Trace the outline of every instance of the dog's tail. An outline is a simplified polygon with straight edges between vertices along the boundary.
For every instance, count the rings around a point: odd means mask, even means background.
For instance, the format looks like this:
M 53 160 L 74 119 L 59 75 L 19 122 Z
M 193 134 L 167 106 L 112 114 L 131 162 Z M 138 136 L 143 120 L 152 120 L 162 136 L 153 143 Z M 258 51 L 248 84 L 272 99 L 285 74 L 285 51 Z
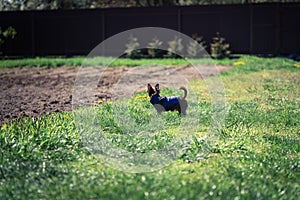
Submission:
M 187 97 L 187 89 L 186 88 L 182 86 L 183 87 L 178 88 L 184 91 L 184 96 L 181 98 L 184 99 Z

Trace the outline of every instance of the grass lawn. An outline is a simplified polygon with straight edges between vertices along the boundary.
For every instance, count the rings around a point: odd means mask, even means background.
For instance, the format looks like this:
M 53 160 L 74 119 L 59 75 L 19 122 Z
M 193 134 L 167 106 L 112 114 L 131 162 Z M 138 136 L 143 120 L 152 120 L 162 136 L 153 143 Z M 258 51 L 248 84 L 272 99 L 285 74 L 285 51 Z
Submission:
M 84 65 L 90 66 L 99 65 L 122 66 L 136 66 L 157 64 L 166 65 L 182 65 L 189 64 L 183 59 L 168 58 L 164 59 L 135 59 L 121 58 L 117 59 L 110 57 L 96 57 L 92 58 L 78 57 L 65 58 L 61 57 L 38 57 L 34 58 L 14 59 L 0 60 L 0 68 L 8 68 L 24 66 L 33 66 L 40 67 L 45 66 L 49 67 L 66 66 L 81 66 L 84 61 Z M 229 59 L 225 59 L 216 61 L 208 58 L 206 59 L 198 59 L 194 60 L 195 63 L 204 64 L 218 64 L 229 65 L 233 63 L 233 61 Z
M 209 93 L 206 89 L 205 82 L 200 80 L 191 82 L 191 86 L 198 96 L 200 100 L 197 105 L 197 112 L 189 111 L 198 117 L 200 122 L 187 146 L 183 154 L 172 164 L 159 170 L 148 173 L 127 173 L 110 168 L 104 165 L 91 153 L 85 148 L 80 134 L 75 125 L 72 112 L 58 113 L 36 119 L 28 118 L 22 118 L 10 124 L 3 124 L 0 131 L 0 145 L 1 149 L 0 164 L 0 199 L 181 199 L 300 199 L 300 191 L 300 70 L 296 62 L 281 58 L 260 58 L 252 56 L 243 56 L 236 60 L 215 61 L 219 64 L 235 65 L 232 70 L 221 74 L 221 78 L 225 86 L 227 105 L 226 110 L 227 114 L 225 124 L 217 132 L 217 139 L 212 143 L 206 141 L 205 136 L 210 126 L 212 110 Z M 106 137 L 116 146 L 131 152 L 143 153 L 158 149 L 172 141 L 176 136 L 176 131 L 180 124 L 180 117 L 173 112 L 165 113 L 161 116 L 165 122 L 165 126 L 151 137 L 128 135 L 125 130 L 130 130 L 132 125 L 124 123 L 117 123 L 116 118 L 111 114 L 113 109 L 122 109 L 122 100 L 113 102 L 101 103 L 95 107 L 98 121 Z M 150 117 L 154 109 L 144 97 L 144 92 L 127 100 L 129 104 L 128 109 L 124 111 L 145 131 L 151 130 Z M 0 66 L 15 67 L 7 63 L 14 61 L 0 61 Z M 140 65 L 144 63 L 130 64 L 123 60 L 120 65 Z M 163 93 L 174 94 L 175 90 L 167 89 Z M 23 65 L 27 66 L 35 65 L 30 62 Z M 200 154 L 205 151 L 205 155 Z

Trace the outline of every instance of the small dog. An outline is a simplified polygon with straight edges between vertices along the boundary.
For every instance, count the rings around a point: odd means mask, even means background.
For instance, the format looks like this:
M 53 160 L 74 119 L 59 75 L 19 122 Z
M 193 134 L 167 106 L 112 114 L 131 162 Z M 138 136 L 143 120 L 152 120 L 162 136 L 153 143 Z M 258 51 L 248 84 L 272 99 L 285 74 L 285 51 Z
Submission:
M 172 111 L 176 110 L 181 114 L 186 115 L 186 110 L 188 106 L 187 102 L 185 99 L 187 96 L 187 90 L 185 87 L 181 87 L 178 89 L 182 89 L 184 92 L 184 96 L 182 97 L 174 96 L 172 97 L 160 96 L 160 91 L 159 84 L 156 84 L 155 86 L 155 90 L 148 82 L 148 89 L 147 87 L 148 94 L 150 98 L 150 102 L 156 109 L 159 114 L 164 111 Z

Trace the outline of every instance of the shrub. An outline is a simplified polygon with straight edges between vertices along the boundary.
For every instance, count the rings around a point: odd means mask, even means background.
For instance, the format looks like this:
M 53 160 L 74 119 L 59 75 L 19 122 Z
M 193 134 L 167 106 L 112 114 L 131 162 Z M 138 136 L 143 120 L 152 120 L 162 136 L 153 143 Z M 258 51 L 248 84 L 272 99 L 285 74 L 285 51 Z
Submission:
M 217 36 L 212 39 L 213 40 L 210 46 L 211 56 L 216 59 L 222 59 L 230 56 L 230 52 L 229 48 L 230 46 L 229 44 L 225 42 L 225 38 L 221 37 L 219 32 L 217 32 Z
M 205 53 L 206 45 L 204 39 L 203 41 L 203 37 L 196 35 L 198 34 L 193 34 L 192 36 L 193 40 L 190 41 L 187 47 L 187 56 L 190 58 L 197 58 L 201 57 L 201 55 Z
M 126 54 L 126 57 L 131 58 L 137 58 L 141 57 L 141 52 L 138 48 L 140 45 L 137 38 L 132 35 L 130 35 L 128 39 L 128 43 L 124 46 L 126 46 L 126 49 L 124 53 Z
M 1 26 L 0 28 L 0 55 L 2 52 L 2 46 L 6 41 L 8 39 L 14 39 L 16 34 L 17 34 L 16 30 L 12 27 L 11 26 L 7 28 L 8 29 L 2 30 Z
M 164 42 L 160 41 L 156 36 L 155 38 L 153 38 L 151 42 L 148 43 L 148 48 L 147 52 L 150 57 L 153 58 L 162 58 L 164 56 L 165 52 L 165 51 L 161 49 L 162 43 Z
M 180 38 L 177 36 L 175 36 L 174 39 L 168 42 L 169 47 L 168 48 L 168 52 L 166 56 L 170 58 L 176 58 L 181 57 L 178 55 L 182 55 L 182 54 L 184 47 L 182 43 L 182 38 Z

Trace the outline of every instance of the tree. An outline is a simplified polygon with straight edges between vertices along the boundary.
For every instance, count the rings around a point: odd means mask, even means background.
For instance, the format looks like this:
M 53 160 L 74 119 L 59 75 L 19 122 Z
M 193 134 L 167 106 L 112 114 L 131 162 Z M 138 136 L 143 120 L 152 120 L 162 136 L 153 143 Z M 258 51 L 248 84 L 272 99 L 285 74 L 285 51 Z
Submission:
M 135 2 L 137 7 L 138 6 L 148 7 L 152 6 L 173 6 L 180 5 L 179 2 L 179 0 L 137 0 Z
M 104 0 L 89 0 L 88 5 L 89 8 L 101 8 L 118 7 L 130 7 L 137 6 L 136 0 Z
M 89 6 L 89 2 L 92 0 L 1 0 L 0 6 L 1 10 L 38 10 L 59 9 L 67 9 L 84 8 L 88 8 Z
M 121 7 L 140 7 L 163 6 L 175 6 L 198 5 L 223 4 L 236 4 L 259 3 L 270 3 L 279 2 L 283 3 L 292 2 L 300 2 L 300 0 L 124 0 L 126 1 L 120 0 L 0 0 L 0 11 L 9 10 L 36 10 L 59 9 L 73 9 L 96 8 Z

